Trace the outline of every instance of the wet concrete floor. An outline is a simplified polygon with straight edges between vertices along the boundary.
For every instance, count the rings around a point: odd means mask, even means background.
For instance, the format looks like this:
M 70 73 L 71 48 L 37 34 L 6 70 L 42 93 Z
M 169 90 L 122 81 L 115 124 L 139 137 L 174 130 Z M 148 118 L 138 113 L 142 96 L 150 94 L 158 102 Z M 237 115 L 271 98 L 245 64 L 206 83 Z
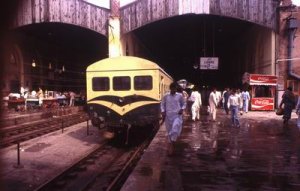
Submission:
M 276 116 L 274 112 L 250 112 L 240 116 L 241 127 L 231 127 L 230 115 L 225 115 L 222 110 L 218 110 L 217 118 L 217 122 L 209 122 L 207 116 L 202 116 L 200 121 L 193 122 L 189 119 L 185 120 L 182 135 L 176 145 L 174 156 L 167 156 L 165 146 L 163 150 L 161 145 L 166 145 L 165 132 L 161 135 L 157 136 L 164 141 L 157 140 L 157 145 L 149 148 L 151 154 L 147 155 L 140 161 L 141 165 L 137 166 L 136 170 L 123 186 L 123 191 L 135 189 L 156 190 L 185 190 L 189 191 L 210 190 L 279 190 L 300 191 L 300 134 L 299 130 L 296 126 L 296 116 L 294 112 L 288 126 L 284 126 L 281 116 Z M 142 183 L 137 187 L 138 182 Z

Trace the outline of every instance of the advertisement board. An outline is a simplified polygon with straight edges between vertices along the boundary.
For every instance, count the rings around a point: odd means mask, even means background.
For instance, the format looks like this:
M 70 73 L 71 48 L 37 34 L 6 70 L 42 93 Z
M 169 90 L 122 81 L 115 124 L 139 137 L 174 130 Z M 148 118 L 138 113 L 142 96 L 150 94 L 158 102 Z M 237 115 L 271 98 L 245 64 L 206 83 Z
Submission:
M 260 110 L 265 111 L 270 110 L 274 110 L 274 98 L 252 98 L 251 101 L 251 110 Z
M 275 86 L 277 85 L 277 81 L 278 77 L 276 76 L 268 75 L 254 74 L 250 74 L 250 83 L 248 84 L 253 85 L 264 85 Z

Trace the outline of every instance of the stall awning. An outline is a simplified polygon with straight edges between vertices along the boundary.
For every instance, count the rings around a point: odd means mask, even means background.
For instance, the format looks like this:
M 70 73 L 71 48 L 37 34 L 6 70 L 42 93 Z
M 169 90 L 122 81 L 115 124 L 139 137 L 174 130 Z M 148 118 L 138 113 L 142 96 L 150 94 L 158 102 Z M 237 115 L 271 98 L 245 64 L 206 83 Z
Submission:
M 250 74 L 249 83 L 251 85 L 259 85 L 276 86 L 277 84 L 277 78 L 278 80 L 277 76 L 268 75 L 256 74 Z

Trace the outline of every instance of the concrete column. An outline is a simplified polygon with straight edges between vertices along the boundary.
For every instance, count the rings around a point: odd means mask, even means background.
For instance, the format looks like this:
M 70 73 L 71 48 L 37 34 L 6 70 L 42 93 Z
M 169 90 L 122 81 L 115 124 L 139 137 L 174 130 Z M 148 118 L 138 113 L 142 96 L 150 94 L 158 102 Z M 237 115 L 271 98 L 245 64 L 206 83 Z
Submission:
M 120 5 L 120 0 L 112 0 L 110 1 L 111 5 L 111 17 L 109 18 L 108 25 L 108 36 L 109 42 L 108 40 L 109 52 L 109 57 L 114 57 L 121 56 L 123 55 L 122 48 L 121 38 L 120 23 L 120 15 L 119 11 Z
M 120 21 L 119 17 L 112 17 L 109 19 L 108 38 L 109 36 L 108 40 L 109 52 L 109 57 L 113 57 L 122 56 L 122 48 L 120 36 Z

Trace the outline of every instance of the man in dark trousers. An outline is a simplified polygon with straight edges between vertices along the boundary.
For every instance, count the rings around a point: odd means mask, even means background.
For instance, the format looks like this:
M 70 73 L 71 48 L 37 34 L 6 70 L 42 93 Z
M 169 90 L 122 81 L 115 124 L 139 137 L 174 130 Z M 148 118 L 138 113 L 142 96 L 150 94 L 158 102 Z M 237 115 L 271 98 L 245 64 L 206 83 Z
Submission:
M 283 122 L 284 124 L 288 124 L 288 120 L 291 118 L 291 114 L 293 109 L 295 106 L 295 95 L 293 94 L 292 87 L 288 87 L 287 89 L 282 96 L 282 99 L 280 104 L 279 106 L 281 109 L 284 104 L 284 112 L 283 117 L 284 121 Z
M 230 95 L 230 89 L 229 88 L 225 88 L 224 92 L 223 93 L 223 97 L 222 95 L 223 99 L 222 97 L 223 105 L 224 109 L 227 115 L 229 114 L 229 110 L 228 106 L 227 102 L 228 104 L 228 99 Z

